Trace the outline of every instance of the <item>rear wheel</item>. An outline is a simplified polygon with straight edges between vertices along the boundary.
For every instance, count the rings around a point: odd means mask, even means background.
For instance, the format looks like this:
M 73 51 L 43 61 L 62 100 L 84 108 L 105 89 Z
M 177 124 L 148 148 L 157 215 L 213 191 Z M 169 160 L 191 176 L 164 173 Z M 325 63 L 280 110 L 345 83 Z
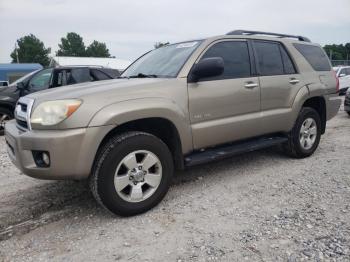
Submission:
M 4 131 L 5 125 L 7 122 L 13 118 L 13 115 L 11 111 L 7 109 L 3 108 L 0 108 L 0 136 L 4 135 Z
M 123 216 L 129 216 L 138 214 L 146 211 L 152 208 L 160 202 L 168 191 L 171 181 L 173 173 L 173 163 L 172 156 L 167 146 L 159 139 L 153 135 L 141 132 L 129 132 L 115 137 L 105 144 L 97 157 L 92 175 L 90 179 L 90 183 L 91 189 L 97 201 L 113 213 Z
M 289 138 L 288 142 L 285 146 L 285 151 L 293 157 L 298 158 L 302 158 L 307 157 L 313 154 L 317 148 L 319 144 L 321 135 L 321 122 L 320 117 L 317 111 L 312 108 L 306 107 L 301 110 L 301 111 L 295 124 L 292 130 L 289 134 Z

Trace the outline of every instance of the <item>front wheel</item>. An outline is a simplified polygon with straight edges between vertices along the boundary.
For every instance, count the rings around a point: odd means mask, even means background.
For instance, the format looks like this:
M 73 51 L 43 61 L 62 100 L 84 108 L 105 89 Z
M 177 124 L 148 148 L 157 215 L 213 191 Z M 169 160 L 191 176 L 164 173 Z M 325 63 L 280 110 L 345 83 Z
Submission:
M 4 135 L 5 124 L 10 120 L 13 118 L 13 114 L 9 110 L 4 108 L 0 108 L 0 136 Z
M 93 195 L 99 203 L 113 213 L 123 216 L 130 216 L 142 213 L 154 207 L 163 199 L 169 188 L 173 174 L 173 163 L 172 156 L 168 148 L 164 142 L 151 134 L 140 132 L 128 132 L 110 139 L 103 147 L 97 157 L 90 180 L 90 184 Z
M 298 158 L 304 158 L 309 156 L 313 154 L 317 148 L 319 144 L 321 135 L 321 122 L 320 117 L 317 111 L 312 108 L 306 107 L 301 110 L 301 111 L 295 124 L 288 136 L 288 141 L 284 148 L 286 152 L 293 157 Z

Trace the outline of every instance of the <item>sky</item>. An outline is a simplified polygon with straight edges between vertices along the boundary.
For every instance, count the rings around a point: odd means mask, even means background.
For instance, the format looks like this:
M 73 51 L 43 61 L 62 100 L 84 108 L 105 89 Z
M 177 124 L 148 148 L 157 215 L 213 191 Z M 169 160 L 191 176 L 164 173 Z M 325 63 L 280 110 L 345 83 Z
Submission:
M 82 36 L 87 47 L 93 40 L 105 42 L 112 55 L 122 59 L 133 60 L 153 48 L 155 42 L 175 42 L 224 34 L 235 29 L 255 30 L 303 35 L 320 44 L 337 44 L 350 42 L 350 0 L 253 0 L 236 1 L 232 0 L 140 0 L 0 0 L 0 63 L 11 62 L 10 54 L 14 48 L 16 40 L 21 37 L 32 33 L 52 49 L 52 56 L 58 49 L 58 42 L 69 32 L 76 32 Z

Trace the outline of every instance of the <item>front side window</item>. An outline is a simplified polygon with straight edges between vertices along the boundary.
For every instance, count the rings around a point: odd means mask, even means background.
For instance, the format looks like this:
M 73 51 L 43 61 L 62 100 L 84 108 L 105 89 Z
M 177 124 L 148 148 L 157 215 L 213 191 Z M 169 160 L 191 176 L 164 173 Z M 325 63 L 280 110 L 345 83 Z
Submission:
M 40 90 L 47 89 L 49 86 L 50 81 L 52 72 L 53 69 L 45 69 L 34 75 L 29 82 L 29 88 L 32 90 Z
M 201 79 L 201 81 L 216 80 L 224 79 L 243 78 L 251 76 L 251 71 L 250 60 L 247 42 L 243 41 L 224 41 L 215 44 L 208 49 L 201 59 L 209 58 L 214 57 L 221 57 L 224 61 L 224 72 L 219 76 L 209 78 L 205 79 Z
M 283 63 L 279 45 L 278 43 L 259 41 L 254 41 L 254 47 L 256 51 L 257 54 L 258 66 L 260 73 L 260 75 L 268 76 L 275 75 L 280 75 L 284 74 Z
M 201 41 L 193 41 L 191 42 L 187 42 L 169 45 L 156 49 L 144 55 L 137 60 L 123 73 L 121 77 L 176 77 L 182 67 L 193 52 L 199 46 Z
M 104 73 L 99 70 L 95 69 L 91 69 L 90 73 L 92 78 L 92 81 L 107 80 L 112 78 L 108 76 Z

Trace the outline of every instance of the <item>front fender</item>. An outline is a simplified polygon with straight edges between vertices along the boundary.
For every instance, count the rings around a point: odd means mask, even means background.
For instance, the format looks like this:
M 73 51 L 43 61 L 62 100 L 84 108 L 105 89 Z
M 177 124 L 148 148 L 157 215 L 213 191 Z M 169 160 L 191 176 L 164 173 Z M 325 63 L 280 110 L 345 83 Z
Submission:
M 128 122 L 148 118 L 162 118 L 171 121 L 177 129 L 182 143 L 182 150 L 184 154 L 192 150 L 192 136 L 189 121 L 189 117 L 187 112 L 179 107 L 174 101 L 163 98 L 141 98 L 139 99 L 134 99 L 116 103 L 107 106 L 103 108 L 94 115 L 89 124 L 90 127 L 109 125 L 114 125 L 119 126 Z

